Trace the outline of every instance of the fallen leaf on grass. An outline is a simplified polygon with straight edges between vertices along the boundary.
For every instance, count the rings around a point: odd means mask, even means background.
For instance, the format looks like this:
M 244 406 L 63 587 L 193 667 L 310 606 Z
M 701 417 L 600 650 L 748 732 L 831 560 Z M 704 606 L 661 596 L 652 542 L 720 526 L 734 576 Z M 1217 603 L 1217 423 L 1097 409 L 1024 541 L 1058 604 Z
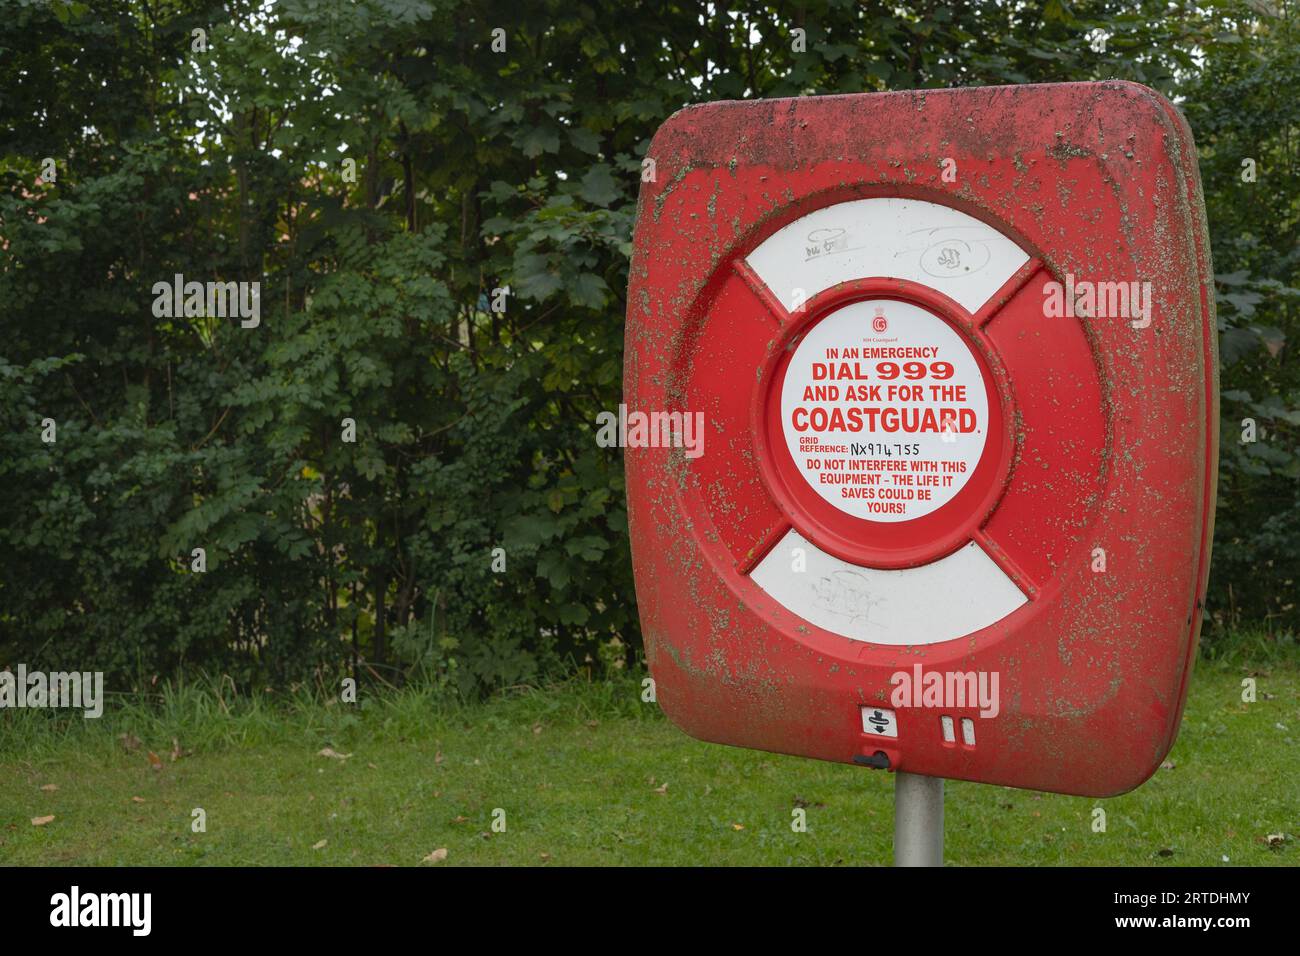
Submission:
M 1268 847 L 1275 847 L 1283 845 L 1286 841 L 1286 837 L 1284 833 L 1279 832 L 1266 835 L 1264 841 Z
M 440 765 L 444 760 L 444 755 L 440 750 L 435 753 L 434 761 L 435 765 Z
M 40 787 L 41 790 L 45 792 L 54 792 L 59 790 L 59 785 L 55 784 L 47 784 Z
M 446 848 L 437 848 L 421 860 L 423 862 L 438 863 L 447 859 L 448 851 Z
M 667 781 L 661 786 L 652 791 L 657 794 L 664 795 L 667 793 L 668 785 Z
M 539 857 L 543 862 L 551 860 L 551 854 L 546 852 L 539 853 Z
M 734 831 L 740 831 L 745 829 L 744 825 L 736 823 L 732 825 Z
M 536 735 L 540 735 L 543 729 L 542 724 L 538 723 L 532 726 L 532 732 Z
M 148 760 L 152 769 L 158 771 L 162 769 L 163 764 L 161 759 L 154 751 L 148 751 Z
M 1172 770 L 1176 768 L 1175 762 L 1171 760 L 1165 760 L 1160 766 L 1161 769 Z
M 170 754 L 170 758 L 172 762 L 176 762 L 182 755 L 181 749 L 177 738 L 173 737 L 173 747 Z
M 318 850 L 322 849 L 326 846 L 328 841 L 325 839 L 323 839 L 312 845 L 312 850 Z
M 33 826 L 44 826 L 55 819 L 55 815 L 49 815 L 30 818 Z
M 461 824 L 467 822 L 468 822 L 468 817 L 462 816 L 458 816 L 454 818 L 453 823 Z
M 345 760 L 351 757 L 353 754 L 344 754 L 337 752 L 332 747 L 326 747 L 319 751 L 317 755 L 323 757 L 341 760 Z
M 142 804 L 146 802 L 144 798 L 137 796 L 132 796 L 131 801 L 135 803 Z

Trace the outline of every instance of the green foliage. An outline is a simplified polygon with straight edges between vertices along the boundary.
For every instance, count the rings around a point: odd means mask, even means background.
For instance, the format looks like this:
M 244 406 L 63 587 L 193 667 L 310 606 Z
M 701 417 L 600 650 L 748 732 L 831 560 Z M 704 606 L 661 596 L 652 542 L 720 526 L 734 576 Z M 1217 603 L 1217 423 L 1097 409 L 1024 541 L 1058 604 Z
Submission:
M 1217 51 L 1190 87 L 1187 113 L 1197 135 L 1215 263 L 1221 352 L 1222 428 L 1218 524 L 1209 605 L 1215 620 L 1232 625 L 1243 619 L 1264 620 L 1269 629 L 1296 632 L 1300 616 L 1296 600 L 1300 566 L 1300 368 L 1293 359 L 1300 330 L 1300 103 L 1300 33 L 1293 10 L 1290 19 L 1223 17 L 1217 21 Z M 1246 419 L 1254 420 L 1257 441 L 1244 441 Z
M 1293 22 L 1232 2 L 1171 14 L 1166 3 L 883 4 L 833 0 L 732 12 L 707 4 L 375 0 L 0 2 L 0 486 L 0 661 L 99 668 L 138 682 L 192 668 L 280 685 L 349 667 L 366 680 L 436 679 L 468 694 L 636 651 L 638 643 L 619 455 L 594 444 L 595 415 L 618 405 L 630 233 L 642 158 L 656 126 L 683 104 L 722 98 L 1122 77 L 1155 86 L 1184 104 L 1202 146 L 1224 330 L 1225 437 L 1250 412 L 1268 436 L 1251 447 L 1225 442 L 1214 607 L 1290 620 L 1300 508 L 1296 492 L 1297 370 L 1288 362 L 1297 319 L 1297 57 Z M 154 283 L 188 280 L 261 282 L 261 325 L 242 329 L 238 318 L 154 316 Z M 1241 157 L 1259 160 L 1259 183 L 1240 183 Z M 206 550 L 207 572 L 190 570 L 197 547 Z M 40 440 L 45 418 L 58 426 L 54 444 Z

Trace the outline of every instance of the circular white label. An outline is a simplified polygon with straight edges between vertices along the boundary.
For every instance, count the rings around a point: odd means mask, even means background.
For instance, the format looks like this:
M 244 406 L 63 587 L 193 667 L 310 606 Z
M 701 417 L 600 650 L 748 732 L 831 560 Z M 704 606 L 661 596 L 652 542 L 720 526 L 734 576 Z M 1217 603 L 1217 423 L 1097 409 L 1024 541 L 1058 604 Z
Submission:
M 787 368 L 780 396 L 783 430 L 787 447 L 801 475 L 820 496 L 842 512 L 871 521 L 900 522 L 930 514 L 953 498 L 967 483 L 981 458 L 988 436 L 988 397 L 976 357 L 961 335 L 939 316 L 914 304 L 893 300 L 865 300 L 843 307 L 818 322 L 798 343 Z

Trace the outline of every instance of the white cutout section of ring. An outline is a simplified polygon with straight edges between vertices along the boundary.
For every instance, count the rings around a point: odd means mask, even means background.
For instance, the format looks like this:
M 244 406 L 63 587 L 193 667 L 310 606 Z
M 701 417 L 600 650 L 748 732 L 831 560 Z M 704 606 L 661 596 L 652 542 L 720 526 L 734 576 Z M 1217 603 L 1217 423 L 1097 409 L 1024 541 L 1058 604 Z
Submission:
M 944 558 L 914 568 L 890 570 L 868 568 L 848 563 L 823 551 L 792 528 L 752 571 L 751 579 L 780 604 L 808 622 L 833 633 L 859 641 L 892 645 L 927 645 L 954 639 L 995 623 L 1027 602 L 1026 596 L 976 542 L 970 542 Z M 806 572 L 790 574 L 795 549 L 803 548 L 806 556 Z
M 891 197 L 859 200 L 824 207 L 783 227 L 758 246 L 745 260 L 788 310 L 824 290 L 847 280 L 871 277 L 900 278 L 927 285 L 952 298 L 973 314 L 1030 258 L 1012 239 L 981 221 L 948 206 L 924 201 Z

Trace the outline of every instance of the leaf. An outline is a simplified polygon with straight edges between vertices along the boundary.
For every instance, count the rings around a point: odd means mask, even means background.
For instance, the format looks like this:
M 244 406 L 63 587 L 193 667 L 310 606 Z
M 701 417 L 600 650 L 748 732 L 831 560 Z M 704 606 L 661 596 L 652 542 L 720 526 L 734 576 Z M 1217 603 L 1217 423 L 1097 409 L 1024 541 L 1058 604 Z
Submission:
M 151 768 L 156 771 L 160 771 L 163 767 L 163 763 L 160 757 L 154 751 L 148 751 L 147 757 Z
M 1229 303 L 1244 317 L 1251 317 L 1255 311 L 1255 306 L 1263 300 L 1263 296 L 1253 291 L 1223 294 L 1220 298 Z
M 318 850 L 322 849 L 326 846 L 328 842 L 325 838 L 312 845 L 312 850 Z
M 579 274 L 566 284 L 566 290 L 569 300 L 573 305 L 586 308 L 598 309 L 604 306 L 608 297 L 609 288 L 604 279 L 594 273 L 584 272 Z
M 516 515 L 507 521 L 504 529 L 505 539 L 504 543 L 507 551 L 532 548 L 556 536 L 560 530 L 560 524 L 549 515 L 540 513 L 529 515 Z
M 536 253 L 518 256 L 514 266 L 514 284 L 517 295 L 522 298 L 542 301 L 562 288 L 563 280 L 557 271 L 551 268 L 550 260 L 545 256 Z
M 591 155 L 598 155 L 600 147 L 600 140 L 597 134 L 583 127 L 574 127 L 569 130 L 569 138 L 573 145 L 580 150 Z
M 590 613 L 586 607 L 576 604 L 568 603 L 559 607 L 559 617 L 561 622 L 570 626 L 580 626 L 586 623 L 590 618 Z
M 1251 330 L 1239 328 L 1229 328 L 1222 334 L 1220 342 L 1221 357 L 1224 365 L 1229 366 L 1258 349 L 1259 345 L 1259 339 Z
M 436 849 L 422 859 L 422 862 L 433 863 L 439 863 L 445 861 L 448 856 L 448 851 L 446 847 Z
M 535 158 L 543 153 L 555 153 L 559 151 L 560 140 L 557 130 L 553 128 L 545 128 L 531 123 L 520 133 L 515 136 L 515 141 L 524 155 L 529 158 Z
M 579 190 L 579 196 L 591 204 L 602 206 L 607 206 L 620 196 L 620 191 L 609 166 L 602 163 L 591 168 L 582 179 Z
M 59 790 L 59 785 L 51 783 L 41 786 L 40 789 L 45 792 L 54 792 Z
M 565 543 L 565 550 L 572 556 L 577 556 L 586 561 L 600 561 L 610 544 L 606 541 L 596 536 L 588 535 L 569 539 Z
M 138 804 L 142 804 L 147 802 L 144 798 L 137 796 L 132 796 L 131 801 Z
M 38 827 L 46 825 L 55 820 L 55 815 L 49 815 L 47 816 L 40 816 L 31 818 L 31 824 Z
M 345 754 L 337 752 L 332 748 L 327 746 L 318 752 L 316 755 L 332 759 L 343 760 L 350 758 L 352 754 Z
M 538 574 L 546 579 L 558 590 L 564 590 L 572 580 L 573 576 L 564 555 L 555 550 L 549 550 L 540 556 L 537 565 Z
M 518 193 L 518 189 L 515 185 L 499 180 L 494 180 L 489 186 L 483 195 L 497 202 L 504 202 L 509 200 L 515 198 Z

